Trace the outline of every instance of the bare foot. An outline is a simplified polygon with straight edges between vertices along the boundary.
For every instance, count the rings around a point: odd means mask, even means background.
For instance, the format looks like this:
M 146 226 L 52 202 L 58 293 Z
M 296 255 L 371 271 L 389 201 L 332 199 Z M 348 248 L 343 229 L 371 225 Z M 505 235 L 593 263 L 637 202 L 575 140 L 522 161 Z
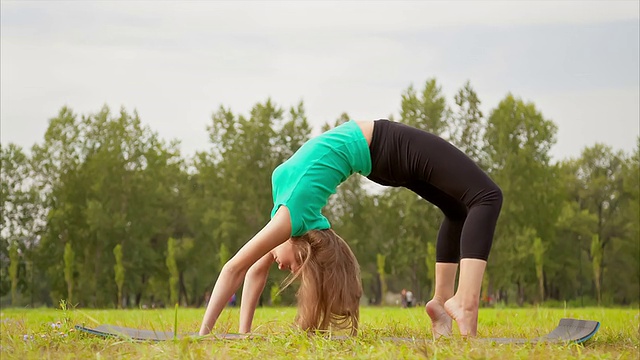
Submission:
M 433 299 L 426 304 L 425 309 L 427 313 L 431 319 L 432 325 L 432 332 L 435 339 L 437 339 L 442 336 L 450 336 L 452 331 L 452 319 L 447 313 L 442 303 L 435 299 Z
M 461 336 L 465 337 L 468 336 L 477 336 L 478 306 L 463 306 L 454 296 L 445 302 L 444 307 L 447 314 L 457 323 Z

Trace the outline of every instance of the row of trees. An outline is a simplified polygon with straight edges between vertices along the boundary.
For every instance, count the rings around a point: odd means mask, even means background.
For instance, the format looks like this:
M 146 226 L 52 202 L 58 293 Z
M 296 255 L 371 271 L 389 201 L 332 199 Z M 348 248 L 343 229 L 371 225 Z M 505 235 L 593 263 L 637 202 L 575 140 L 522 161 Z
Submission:
M 178 143 L 162 140 L 151 128 L 143 126 L 137 114 L 123 110 L 114 114 L 106 107 L 94 114 L 79 116 L 65 106 L 49 123 L 45 138 L 28 152 L 13 144 L 2 144 L 2 219 L 0 292 L 13 306 L 51 304 L 63 299 L 80 306 L 103 307 L 176 303 L 201 306 L 223 263 L 268 221 L 271 205 L 270 175 L 273 169 L 299 148 L 312 134 L 302 102 L 286 110 L 269 100 L 255 105 L 247 117 L 220 106 L 207 127 L 211 147 L 190 157 L 181 155 Z M 399 121 L 436 133 L 452 142 L 480 164 L 502 188 L 505 198 L 483 289 L 485 297 L 518 304 L 547 301 L 581 301 L 585 303 L 623 304 L 638 303 L 640 294 L 639 161 L 638 146 L 630 155 L 599 143 L 585 149 L 579 158 L 551 163 L 550 154 L 558 128 L 533 105 L 509 94 L 485 117 L 480 110 L 480 99 L 469 83 L 459 90 L 450 105 L 435 79 L 429 79 L 420 90 L 410 86 L 402 95 Z M 353 176 L 340 187 L 324 210 L 336 230 L 349 242 L 360 261 L 366 296 L 380 303 L 386 290 L 413 289 L 419 299 L 427 299 L 432 293 L 435 239 L 442 216 L 440 211 L 405 189 L 374 187 L 361 176 Z M 350 118 L 344 113 L 333 123 L 324 125 L 325 130 Z M 274 271 L 271 282 L 276 287 L 285 274 Z M 283 303 L 293 302 L 292 290 L 282 294 Z M 265 291 L 264 300 L 275 297 L 276 291 Z

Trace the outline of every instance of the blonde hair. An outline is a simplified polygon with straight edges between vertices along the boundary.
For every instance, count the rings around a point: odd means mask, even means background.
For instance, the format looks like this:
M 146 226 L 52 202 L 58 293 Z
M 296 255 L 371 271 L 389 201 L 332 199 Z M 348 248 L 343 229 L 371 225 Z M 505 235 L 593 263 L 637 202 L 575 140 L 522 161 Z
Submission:
M 345 241 L 341 238 L 331 229 L 325 230 L 313 230 L 302 236 L 291 238 L 297 259 L 301 266 L 297 272 L 285 280 L 283 288 L 287 287 L 298 277 L 301 281 L 297 294 L 298 310 L 296 321 L 297 325 L 302 329 L 310 332 L 318 330 L 322 331 L 348 329 L 353 336 L 357 334 L 359 315 L 359 302 L 362 295 L 362 289 L 359 265 L 353 253 Z

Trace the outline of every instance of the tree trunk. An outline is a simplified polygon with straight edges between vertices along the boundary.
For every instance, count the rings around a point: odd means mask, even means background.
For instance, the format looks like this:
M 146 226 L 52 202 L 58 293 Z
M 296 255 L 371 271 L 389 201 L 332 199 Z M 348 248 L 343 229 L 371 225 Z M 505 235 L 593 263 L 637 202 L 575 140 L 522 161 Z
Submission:
M 417 262 L 414 261 L 413 265 L 412 274 L 412 284 L 414 291 L 413 291 L 415 295 L 414 303 L 417 304 L 417 302 L 422 300 L 421 293 L 421 289 L 419 276 L 417 276 L 418 272 L 418 266 Z
M 596 294 L 597 304 L 599 307 L 601 304 L 601 271 L 596 271 L 595 274 L 595 280 L 594 278 Z
M 143 289 L 146 282 L 146 274 L 142 274 L 141 280 L 141 284 L 140 288 L 136 294 L 135 299 L 136 306 L 140 306 L 142 295 L 142 289 Z
M 376 272 L 375 280 L 374 293 L 375 298 L 374 299 L 374 304 L 376 305 L 380 305 L 382 301 L 382 286 L 381 281 L 380 274 Z
M 544 282 L 544 276 L 540 276 L 538 279 L 538 285 L 539 291 L 540 303 L 543 303 L 545 299 Z
M 102 250 L 101 252 L 99 244 L 96 248 L 96 251 L 94 259 L 94 275 L 92 281 L 92 297 L 91 302 L 93 307 L 97 307 L 98 301 L 98 288 L 97 283 L 99 280 L 99 273 L 101 261 L 101 256 Z
M 517 294 L 518 292 L 517 302 L 518 306 L 523 306 L 524 302 L 524 285 L 523 287 L 520 281 L 518 281 L 517 284 Z
M 189 305 L 188 294 L 186 287 L 184 283 L 184 273 L 182 270 L 179 275 L 179 293 L 178 300 L 182 297 L 184 300 L 183 305 Z

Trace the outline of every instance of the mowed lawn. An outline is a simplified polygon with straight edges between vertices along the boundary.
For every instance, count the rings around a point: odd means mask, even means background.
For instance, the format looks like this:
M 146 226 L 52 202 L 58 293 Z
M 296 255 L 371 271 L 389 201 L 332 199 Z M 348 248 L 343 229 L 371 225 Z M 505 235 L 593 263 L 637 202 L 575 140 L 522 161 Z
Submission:
M 480 340 L 465 340 L 455 336 L 445 340 L 432 341 L 429 329 L 430 323 L 422 308 L 403 309 L 397 308 L 363 307 L 361 311 L 361 334 L 357 337 L 344 340 L 332 340 L 317 336 L 310 337 L 290 326 L 296 313 L 294 308 L 258 308 L 254 322 L 254 332 L 263 335 L 257 338 L 241 340 L 187 339 L 161 342 L 135 342 L 114 338 L 104 338 L 74 331 L 74 325 L 96 326 L 102 323 L 136 328 L 174 331 L 176 311 L 172 309 L 152 310 L 118 310 L 2 309 L 0 324 L 0 359 L 200 359 L 293 359 L 300 358 L 323 359 L 400 359 L 404 358 L 455 359 L 640 359 L 640 316 L 637 308 L 619 309 L 594 308 L 578 309 L 557 309 L 537 308 L 515 309 L 481 309 L 479 327 L 480 337 L 516 337 L 533 338 L 550 332 L 562 317 L 568 317 L 601 321 L 600 331 L 584 345 L 558 344 L 499 345 Z M 179 333 L 197 332 L 205 309 L 177 309 L 177 328 Z M 217 333 L 236 332 L 239 313 L 237 308 L 224 310 L 216 328 Z M 395 342 L 384 338 L 389 336 L 416 338 L 414 342 Z

